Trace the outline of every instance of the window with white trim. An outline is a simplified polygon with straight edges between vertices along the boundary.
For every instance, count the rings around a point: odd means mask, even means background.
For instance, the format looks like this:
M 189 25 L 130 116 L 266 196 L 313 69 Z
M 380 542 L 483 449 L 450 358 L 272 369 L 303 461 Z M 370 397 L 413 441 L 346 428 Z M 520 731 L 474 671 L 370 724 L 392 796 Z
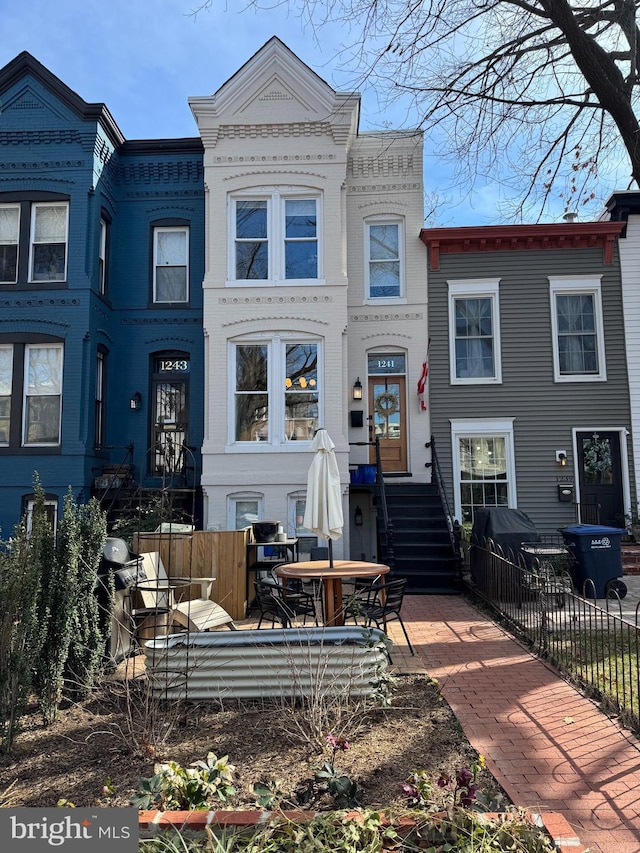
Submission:
M 319 396 L 319 343 L 276 335 L 267 339 L 234 343 L 231 361 L 234 372 L 232 383 L 234 397 L 232 406 L 233 422 L 230 430 L 232 443 L 245 443 L 266 442 L 276 447 L 294 441 L 312 441 L 318 422 Z
M 606 379 L 601 288 L 601 276 L 550 278 L 551 313 L 553 344 L 554 378 L 556 382 L 601 381 Z
M 51 531 L 55 534 L 57 530 L 58 508 L 58 499 L 53 496 L 46 496 L 43 504 L 44 516 Z M 35 497 L 25 499 L 26 529 L 27 535 L 31 534 L 33 526 L 33 516 L 37 501 Z
M 236 530 L 241 530 L 252 525 L 255 522 L 262 520 L 263 514 L 263 495 L 255 493 L 239 493 L 228 496 L 228 519 L 229 529 Z
M 502 506 L 516 507 L 515 474 L 513 434 L 513 419 L 479 421 L 451 421 L 454 474 L 456 517 L 463 523 L 473 523 L 476 511 L 481 508 Z
M 18 276 L 18 256 L 20 232 L 20 204 L 1 204 L 0 209 L 0 284 L 15 284 Z
M 96 357 L 95 395 L 94 406 L 94 446 L 101 447 L 105 442 L 105 402 L 106 366 L 107 354 L 105 349 L 99 348 Z
M 100 293 L 104 295 L 107 291 L 107 277 L 108 273 L 107 258 L 108 234 L 110 224 L 104 216 L 100 220 L 99 251 L 99 287 Z
M 154 303 L 166 303 L 187 302 L 189 298 L 188 287 L 189 227 L 162 226 L 154 228 L 154 251 L 153 299 Z
M 60 444 L 62 391 L 63 350 L 62 344 L 39 344 L 25 346 L 24 390 L 23 403 L 23 446 L 51 446 Z
M 319 261 L 320 254 L 319 197 L 284 188 L 266 188 L 247 195 L 232 196 L 230 207 L 231 214 L 230 233 L 232 237 L 232 245 L 230 250 L 229 281 L 267 282 L 272 285 L 312 280 L 317 281 L 320 276 Z
M 68 216 L 69 206 L 67 202 L 37 202 L 32 205 L 31 220 L 29 274 L 29 281 L 36 282 L 66 281 Z
M 370 220 L 365 223 L 366 230 L 367 284 L 367 298 L 376 300 L 385 299 L 397 299 L 404 296 L 403 243 L 403 230 L 401 220 L 380 220 Z
M 11 406 L 13 379 L 13 344 L 0 345 L 0 446 L 8 446 L 10 442 Z
M 449 281 L 449 331 L 450 353 L 450 378 L 452 384 L 474 384 L 497 383 L 502 382 L 501 371 L 499 320 L 499 279 L 468 281 Z

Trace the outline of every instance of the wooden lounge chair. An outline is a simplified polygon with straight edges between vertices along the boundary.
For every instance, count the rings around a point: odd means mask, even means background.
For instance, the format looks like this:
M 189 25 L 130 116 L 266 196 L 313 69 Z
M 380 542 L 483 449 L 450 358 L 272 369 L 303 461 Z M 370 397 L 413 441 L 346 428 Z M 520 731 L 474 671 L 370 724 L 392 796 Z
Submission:
M 136 589 L 146 610 L 168 610 L 171 620 L 189 631 L 206 631 L 226 625 L 235 630 L 232 616 L 218 604 L 210 599 L 211 585 L 216 578 L 169 578 L 158 552 L 140 554 L 147 580 L 139 582 Z M 191 584 L 201 584 L 200 598 L 180 600 L 179 589 L 187 590 Z

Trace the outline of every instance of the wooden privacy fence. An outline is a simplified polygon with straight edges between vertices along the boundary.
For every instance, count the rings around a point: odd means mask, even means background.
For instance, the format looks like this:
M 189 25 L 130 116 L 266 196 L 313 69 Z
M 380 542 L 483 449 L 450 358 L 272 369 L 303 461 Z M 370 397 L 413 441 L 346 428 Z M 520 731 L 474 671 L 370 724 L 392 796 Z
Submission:
M 141 532 L 133 535 L 133 553 L 159 552 L 168 576 L 194 578 L 215 577 L 210 598 L 219 604 L 235 619 L 245 619 L 247 605 L 246 596 L 246 545 L 250 528 L 236 531 L 196 531 L 192 533 L 157 533 Z M 200 589 L 200 584 L 191 587 L 187 597 L 197 597 Z

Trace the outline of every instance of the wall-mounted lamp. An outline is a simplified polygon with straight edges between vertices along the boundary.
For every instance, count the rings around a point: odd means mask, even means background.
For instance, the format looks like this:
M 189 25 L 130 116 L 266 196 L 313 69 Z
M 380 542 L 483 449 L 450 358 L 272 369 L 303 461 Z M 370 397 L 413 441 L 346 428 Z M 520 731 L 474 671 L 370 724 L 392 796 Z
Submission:
M 567 454 L 565 450 L 556 450 L 556 462 L 562 467 L 566 466 L 567 462 Z
M 142 401 L 141 395 L 139 392 L 135 392 L 130 399 L 130 410 L 140 410 Z
M 356 506 L 354 513 L 354 522 L 356 526 L 363 526 L 363 514 L 362 510 L 360 506 Z
M 360 381 L 359 376 L 355 382 L 353 386 L 353 393 L 352 391 L 353 400 L 363 400 L 363 387 Z

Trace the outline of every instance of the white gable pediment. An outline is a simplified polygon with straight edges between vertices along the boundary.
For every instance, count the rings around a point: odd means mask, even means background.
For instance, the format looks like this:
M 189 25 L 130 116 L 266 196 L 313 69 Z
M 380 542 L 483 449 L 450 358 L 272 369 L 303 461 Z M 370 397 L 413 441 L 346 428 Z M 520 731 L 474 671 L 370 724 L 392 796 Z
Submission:
M 338 93 L 316 74 L 277 38 L 273 37 L 225 83 L 212 96 L 191 98 L 189 102 L 202 134 L 223 126 L 327 123 L 336 126 L 356 128 L 360 96 L 356 93 Z

